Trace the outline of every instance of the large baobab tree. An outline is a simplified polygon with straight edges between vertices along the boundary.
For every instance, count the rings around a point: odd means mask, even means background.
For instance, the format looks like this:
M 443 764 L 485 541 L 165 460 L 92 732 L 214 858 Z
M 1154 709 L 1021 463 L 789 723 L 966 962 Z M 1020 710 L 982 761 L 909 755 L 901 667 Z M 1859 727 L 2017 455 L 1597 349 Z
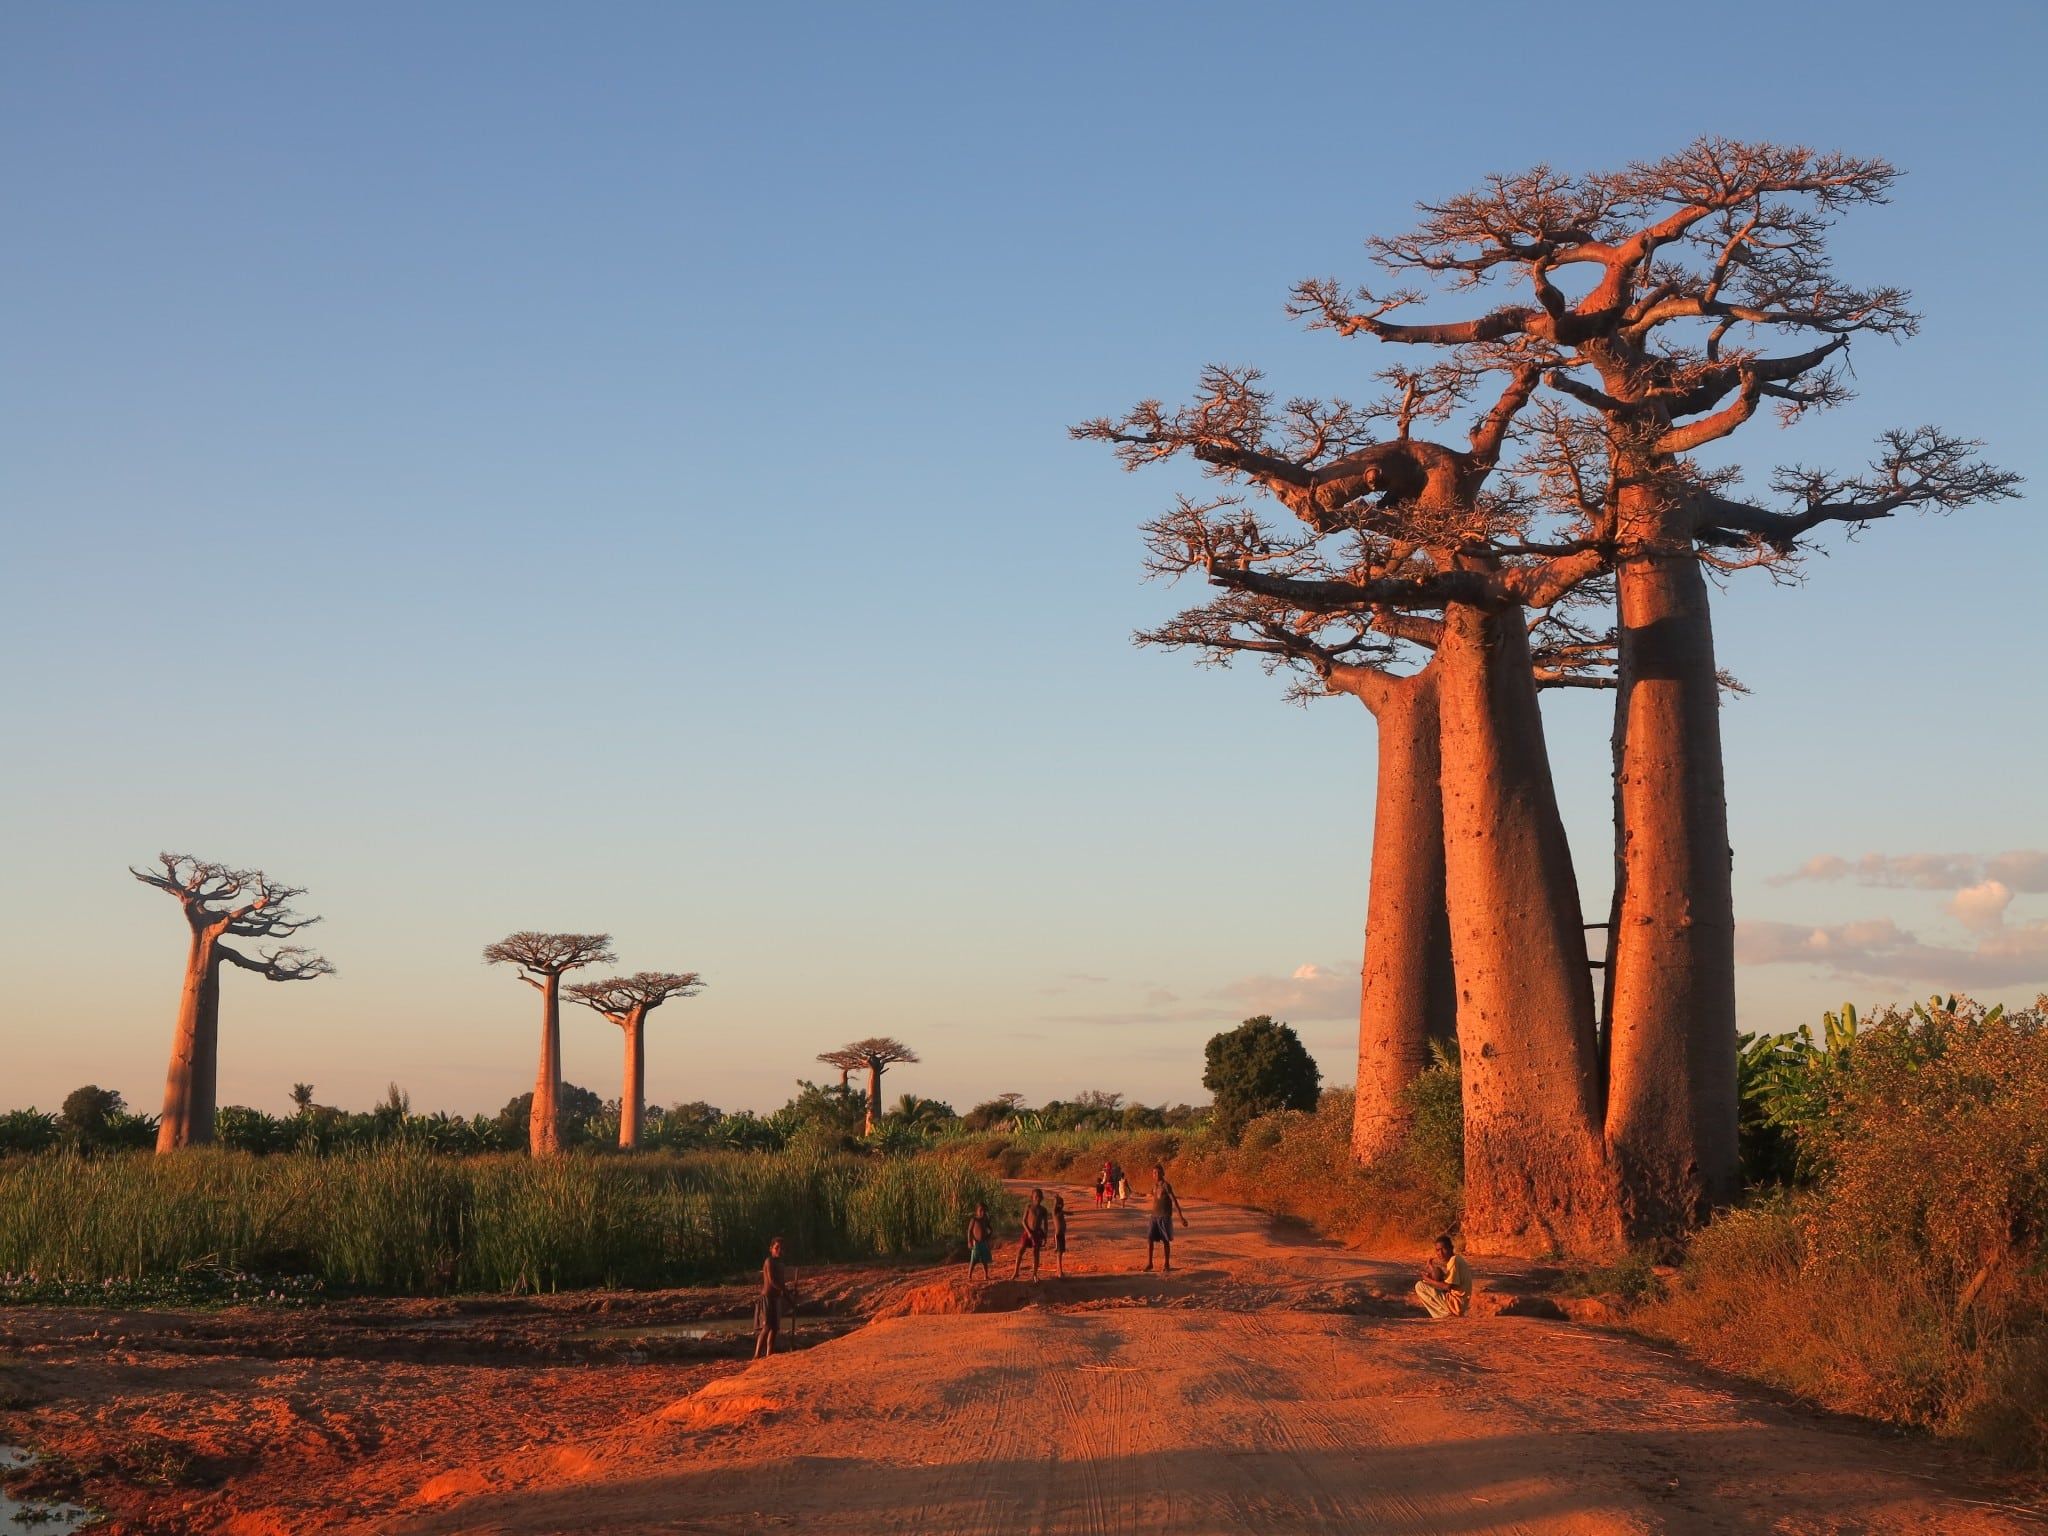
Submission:
M 1436 647 L 1441 620 L 1384 610 L 1375 615 L 1342 608 L 1328 614 L 1297 610 L 1274 598 L 1233 591 L 1136 636 L 1141 644 L 1198 651 L 1203 664 L 1223 665 L 1239 654 L 1257 657 L 1270 672 L 1287 665 L 1295 678 L 1288 695 L 1299 701 L 1328 696 L 1356 697 L 1378 725 L 1372 848 L 1361 984 L 1352 1150 L 1359 1163 L 1375 1162 L 1401 1146 L 1413 1117 L 1405 1091 L 1432 1060 L 1432 1046 L 1456 1041 L 1457 999 L 1446 885 Z M 1612 686 L 1603 666 L 1609 644 L 1552 612 L 1531 632 L 1538 688 Z
M 561 1079 L 560 1017 L 561 978 L 565 972 L 591 965 L 615 962 L 610 934 L 553 933 L 522 930 L 484 948 L 485 963 L 517 966 L 519 978 L 543 994 L 543 1020 L 541 1051 L 529 1122 L 529 1152 L 536 1157 L 556 1155 L 561 1149 L 559 1102 Z
M 156 1149 L 159 1153 L 213 1141 L 217 1093 L 219 980 L 223 962 L 278 982 L 308 980 L 333 973 L 332 965 L 304 946 L 285 944 L 249 955 L 225 941 L 284 939 L 319 920 L 295 914 L 290 904 L 305 891 L 273 880 L 260 870 L 238 869 L 166 851 L 152 868 L 130 868 L 135 878 L 178 899 L 190 936 Z
M 638 1146 L 645 1103 L 644 1033 L 646 1016 L 671 998 L 694 996 L 702 987 L 699 973 L 662 973 L 643 971 L 632 975 L 571 984 L 564 989 L 572 1001 L 592 1009 L 622 1029 L 625 1043 L 624 1075 L 620 1106 L 619 1145 L 628 1151 Z
M 869 1037 L 819 1055 L 819 1060 L 848 1072 L 855 1069 L 867 1071 L 868 1077 L 864 1126 L 864 1134 L 871 1134 L 882 1113 L 881 1077 L 890 1065 L 901 1063 L 917 1063 L 920 1057 L 910 1048 L 892 1037 Z
M 1465 1071 L 1467 1228 L 1500 1248 L 1603 1250 L 1619 1239 L 1619 1207 L 1604 1160 L 1592 991 L 1575 879 L 1550 777 L 1528 635 L 1528 612 L 1558 605 L 1601 574 L 1598 555 L 1529 539 L 1536 510 L 1521 489 L 1488 490 L 1517 416 L 1529 405 L 1539 373 L 1526 359 L 1506 353 L 1420 374 L 1394 374 L 1400 401 L 1371 409 L 1297 399 L 1278 412 L 1252 372 L 1210 369 L 1197 402 L 1173 413 L 1146 401 L 1121 420 L 1084 423 L 1078 435 L 1111 441 L 1130 467 L 1186 452 L 1223 479 L 1256 486 L 1307 529 L 1301 538 L 1269 530 L 1237 502 L 1182 505 L 1147 528 L 1155 572 L 1206 571 L 1212 582 L 1311 614 L 1411 614 L 1425 619 L 1435 656 L 1445 888 Z M 1412 436 L 1415 420 L 1450 415 L 1483 389 L 1496 391 L 1461 449 Z M 1391 419 L 1393 437 L 1370 441 L 1364 423 Z M 1539 456 L 1528 475 L 1538 490 L 1548 482 Z
M 1786 565 L 1809 532 L 1828 522 L 1859 526 L 1908 508 L 1946 509 L 2013 494 L 2017 478 L 1982 463 L 1975 443 L 1928 426 L 1886 433 L 1869 467 L 1845 473 L 1790 468 L 1772 474 L 1770 505 L 1735 496 L 1736 473 L 1699 467 L 1690 456 L 1736 433 L 1768 402 L 1784 422 L 1849 399 L 1844 370 L 1854 338 L 1911 336 L 1918 325 L 1905 290 L 1844 282 L 1830 263 L 1828 231 L 1845 211 L 1886 201 L 1897 172 L 1883 160 L 1705 138 L 1664 159 L 1577 177 L 1538 167 L 1426 208 L 1415 231 L 1369 245 L 1382 268 L 1462 293 L 1504 280 L 1523 290 L 1508 301 L 1451 319 L 1407 320 L 1418 291 L 1347 291 L 1331 280 L 1300 284 L 1292 308 L 1314 326 L 1467 359 L 1477 350 L 1511 347 L 1546 366 L 1545 383 L 1603 434 L 1612 477 L 1606 504 L 1574 540 L 1614 569 L 1619 609 L 1619 691 L 1614 731 L 1616 858 L 1605 1010 L 1609 1048 L 1606 1135 L 1636 1230 L 1682 1228 L 1734 1193 L 1737 1175 L 1732 887 L 1707 569 Z

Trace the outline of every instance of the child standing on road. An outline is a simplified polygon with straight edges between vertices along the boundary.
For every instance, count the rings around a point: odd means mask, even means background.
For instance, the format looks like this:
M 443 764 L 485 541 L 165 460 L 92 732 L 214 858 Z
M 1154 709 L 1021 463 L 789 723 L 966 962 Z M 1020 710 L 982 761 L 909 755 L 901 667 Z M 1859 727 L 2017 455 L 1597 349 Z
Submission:
M 985 1203 L 978 1203 L 968 1224 L 967 1235 L 969 1249 L 968 1260 L 968 1280 L 972 1281 L 976 1264 L 981 1267 L 984 1280 L 992 1279 L 991 1269 L 992 1225 Z
M 1064 1279 L 1064 1256 L 1067 1244 L 1068 1216 L 1063 1194 L 1055 1194 L 1052 1210 L 1052 1226 L 1057 1278 Z
M 1047 1234 L 1048 1216 L 1042 1189 L 1033 1188 L 1031 1201 L 1024 1212 L 1022 1230 L 1013 1270 L 1013 1280 L 1019 1277 L 1025 1253 L 1029 1252 L 1032 1262 L 1034 1283 L 1039 1279 L 1040 1255 Z

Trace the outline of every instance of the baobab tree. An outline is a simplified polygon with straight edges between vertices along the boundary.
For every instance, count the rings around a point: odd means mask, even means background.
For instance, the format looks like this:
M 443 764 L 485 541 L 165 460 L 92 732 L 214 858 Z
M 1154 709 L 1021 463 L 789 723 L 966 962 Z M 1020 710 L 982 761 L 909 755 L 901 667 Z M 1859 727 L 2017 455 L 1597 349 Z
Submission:
M 1909 338 L 1919 326 L 1905 289 L 1847 283 L 1832 269 L 1828 231 L 1844 212 L 1885 202 L 1898 173 L 1886 161 L 1708 137 L 1665 159 L 1574 177 L 1541 166 L 1430 206 L 1412 233 L 1369 242 L 1373 258 L 1399 281 L 1418 276 L 1456 293 L 1509 281 L 1527 294 L 1453 320 L 1396 318 L 1425 295 L 1343 288 L 1328 279 L 1299 284 L 1291 309 L 1313 326 L 1464 359 L 1508 347 L 1545 367 L 1545 384 L 1604 436 L 1612 494 L 1572 542 L 1603 557 L 1615 573 L 1620 618 L 1615 756 L 1615 873 L 1604 1013 L 1609 1050 L 1606 1135 L 1636 1230 L 1682 1228 L 1734 1193 L 1737 1180 L 1732 878 L 1707 569 L 1787 568 L 1807 534 L 1829 522 L 1859 527 L 1909 508 L 1944 510 L 2015 494 L 2017 478 L 1982 462 L 1977 443 L 1929 426 L 1886 432 L 1869 466 L 1844 473 L 1791 467 L 1771 474 L 1769 505 L 1735 495 L 1737 472 L 1702 468 L 1690 456 L 1738 432 L 1768 401 L 1784 423 L 1850 399 L 1844 368 L 1856 337 Z
M 1298 702 L 1337 695 L 1358 699 L 1378 725 L 1372 846 L 1360 1002 L 1351 1152 L 1358 1162 L 1370 1164 L 1400 1147 L 1413 1119 L 1405 1090 L 1431 1063 L 1433 1046 L 1455 1043 L 1457 1002 L 1446 886 L 1437 671 L 1434 656 L 1441 620 L 1384 610 L 1376 614 L 1302 612 L 1274 598 L 1229 592 L 1136 636 L 1139 644 L 1196 651 L 1204 665 L 1227 665 L 1235 656 L 1252 655 L 1271 673 L 1286 666 L 1294 677 L 1287 695 Z M 1605 664 L 1612 644 L 1554 612 L 1543 616 L 1531 633 L 1538 688 L 1613 686 Z
M 865 1067 L 865 1058 L 857 1055 L 850 1048 L 821 1053 L 817 1058 L 820 1062 L 837 1068 L 841 1074 L 840 1089 L 842 1093 L 849 1091 L 851 1072 Z
M 594 964 L 607 964 L 615 961 L 610 934 L 550 933 L 522 929 L 483 949 L 485 963 L 517 966 L 519 979 L 538 990 L 544 999 L 541 1053 L 529 1121 L 529 1152 L 536 1157 L 557 1155 L 561 1149 L 559 1102 L 561 1078 L 560 1025 L 561 978 L 565 972 Z
M 1155 573 L 1205 572 L 1215 585 L 1280 601 L 1300 614 L 1410 614 L 1385 624 L 1426 625 L 1434 652 L 1446 898 L 1464 1063 L 1467 1231 L 1497 1248 L 1603 1250 L 1620 1240 L 1620 1208 L 1603 1155 L 1594 1006 L 1577 887 L 1551 781 L 1526 615 L 1563 603 L 1602 573 L 1598 554 L 1531 538 L 1550 479 L 1542 454 L 1498 490 L 1488 487 L 1541 375 L 1527 360 L 1506 350 L 1421 374 L 1390 371 L 1398 398 L 1372 407 L 1299 399 L 1278 410 L 1252 370 L 1208 369 L 1197 401 L 1174 412 L 1145 401 L 1121 419 L 1082 423 L 1076 435 L 1112 442 L 1128 468 L 1186 454 L 1226 481 L 1254 486 L 1306 530 L 1297 536 L 1267 526 L 1236 497 L 1204 505 L 1185 501 L 1146 529 Z M 1415 422 L 1453 415 L 1484 389 L 1492 392 L 1463 449 L 1413 436 Z M 1385 441 L 1367 435 L 1378 421 L 1395 428 Z
M 623 1029 L 625 1046 L 624 1076 L 620 1105 L 619 1146 L 629 1150 L 638 1146 L 645 1103 L 644 1034 L 646 1016 L 671 998 L 697 995 L 703 982 L 699 973 L 661 973 L 645 971 L 626 976 L 572 984 L 564 989 L 572 1001 L 591 1009 Z
M 156 1148 L 158 1154 L 213 1141 L 217 1093 L 219 978 L 223 962 L 278 982 L 311 980 L 334 972 L 328 961 L 304 946 L 285 944 L 249 955 L 225 941 L 232 939 L 285 939 L 320 919 L 297 915 L 290 906 L 305 890 L 275 881 L 259 870 L 239 869 L 165 851 L 153 868 L 130 868 L 136 879 L 178 899 L 190 936 Z
M 818 1059 L 848 1072 L 855 1069 L 866 1070 L 868 1083 L 863 1134 L 871 1134 L 882 1115 L 881 1077 L 890 1065 L 901 1063 L 916 1063 L 920 1059 L 912 1049 L 892 1037 L 873 1037 L 852 1042 L 832 1052 L 821 1053 Z

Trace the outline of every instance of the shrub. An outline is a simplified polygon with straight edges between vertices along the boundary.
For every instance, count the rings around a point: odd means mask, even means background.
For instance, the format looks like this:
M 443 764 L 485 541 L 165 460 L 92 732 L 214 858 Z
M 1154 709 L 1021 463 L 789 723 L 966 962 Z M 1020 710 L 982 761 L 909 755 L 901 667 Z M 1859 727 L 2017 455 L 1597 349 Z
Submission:
M 1773 1118 L 1793 1136 L 1794 1164 L 1808 1186 L 1719 1218 L 1693 1239 L 1682 1287 L 1637 1316 L 1643 1329 L 1837 1407 L 1969 1439 L 2014 1464 L 2048 1469 L 2048 1415 L 2042 1390 L 2048 1367 L 2048 998 L 2015 1015 L 1951 999 L 1886 1013 L 1864 1026 L 1845 1010 L 1820 1046 L 1807 1035 Z

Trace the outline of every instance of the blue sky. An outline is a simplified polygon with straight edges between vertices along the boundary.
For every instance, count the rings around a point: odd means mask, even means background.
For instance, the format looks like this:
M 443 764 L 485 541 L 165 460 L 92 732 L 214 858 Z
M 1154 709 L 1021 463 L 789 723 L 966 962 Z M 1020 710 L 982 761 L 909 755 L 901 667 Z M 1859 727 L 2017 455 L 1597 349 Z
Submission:
M 1136 526 L 1180 481 L 1121 474 L 1066 423 L 1187 387 L 1204 361 L 1260 362 L 1283 390 L 1365 392 L 1370 347 L 1300 334 L 1280 306 L 1298 276 L 1364 277 L 1363 238 L 1407 227 L 1413 203 L 1542 159 L 1576 170 L 1661 154 L 1706 131 L 1887 155 L 1909 171 L 1894 201 L 1841 231 L 1845 270 L 1911 286 L 1928 321 L 1918 342 L 1857 349 L 1858 402 L 1789 436 L 1752 428 L 1744 462 L 1851 460 L 1881 426 L 1932 420 L 1977 435 L 2039 487 L 2040 321 L 2021 254 L 2043 248 L 2038 6 L 1865 6 L 1581 7 L 1567 24 L 1529 8 L 1222 7 L 142 6 L 13 7 L 0 22 L 0 177 L 13 218 L 1 248 L 0 511 L 7 523 L 5 835 L 0 1103 L 50 1102 L 89 1079 L 155 1107 L 183 942 L 172 906 L 122 873 L 163 846 L 264 868 L 308 886 L 338 978 L 298 988 L 227 979 L 221 1097 L 278 1109 L 295 1079 L 357 1104 L 396 1079 L 422 1104 L 493 1109 L 531 1081 L 532 997 L 477 952 L 511 927 L 610 929 L 628 966 L 702 969 L 710 989 L 656 1017 L 649 1094 L 772 1107 L 816 1052 L 858 1034 L 900 1033 L 926 1055 L 890 1085 L 967 1103 L 1000 1091 L 1197 1097 L 1201 1040 L 1260 1005 L 1294 1017 L 1336 1081 L 1350 1080 L 1347 1008 L 1365 892 L 1373 737 L 1355 705 L 1285 706 L 1274 682 L 1131 649 L 1128 633 L 1191 596 L 1142 584 Z M 1816 563 L 1801 590 L 1738 582 L 1719 601 L 1722 660 L 1755 690 L 1725 716 L 1748 1027 L 1784 1028 L 1847 996 L 1868 1003 L 1958 985 L 2018 998 L 2048 984 L 2048 882 L 2009 862 L 2001 904 L 1982 865 L 1854 864 L 1869 855 L 1988 856 L 2047 847 L 2037 588 L 2048 547 L 2034 493 L 2005 507 L 1890 525 Z M 1574 697 L 1550 707 L 1553 752 L 1589 912 L 1606 905 L 1605 701 Z M 572 1018 L 568 1075 L 615 1092 L 615 1032 Z M 1828 856 L 1833 878 L 1769 882 Z

